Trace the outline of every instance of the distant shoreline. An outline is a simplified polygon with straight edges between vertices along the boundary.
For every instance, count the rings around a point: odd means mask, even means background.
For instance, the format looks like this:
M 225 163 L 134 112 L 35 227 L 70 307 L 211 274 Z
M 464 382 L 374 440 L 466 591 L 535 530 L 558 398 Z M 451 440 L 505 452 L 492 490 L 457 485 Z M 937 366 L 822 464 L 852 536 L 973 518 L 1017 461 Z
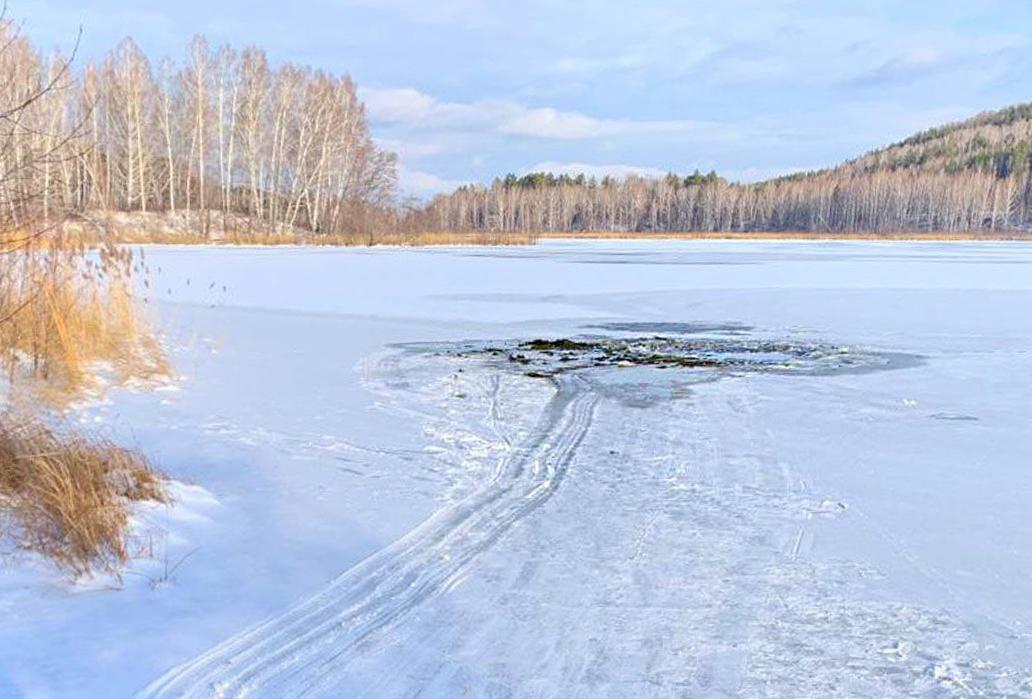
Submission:
M 559 239 L 570 240 L 587 239 L 622 240 L 710 240 L 719 241 L 768 240 L 809 242 L 830 241 L 887 241 L 906 242 L 939 241 L 1032 242 L 1032 232 L 972 231 L 945 232 L 941 231 L 917 232 L 823 232 L 795 231 L 734 231 L 628 232 L 602 232 L 551 232 L 535 234 L 538 239 Z
M 496 234 L 440 234 L 386 235 L 380 240 L 366 235 L 352 239 L 341 236 L 322 238 L 315 236 L 301 238 L 257 236 L 252 241 L 242 237 L 205 240 L 197 236 L 160 236 L 148 240 L 146 236 L 116 237 L 110 242 L 131 247 L 246 247 L 257 248 L 294 247 L 384 248 L 459 247 L 509 247 L 532 246 L 541 241 L 551 240 L 576 241 L 602 240 L 640 242 L 645 241 L 687 241 L 738 242 L 752 241 L 807 242 L 1017 242 L 1032 243 L 1032 233 L 978 232 L 887 232 L 883 233 L 774 231 L 732 232 L 570 232 L 563 232 Z

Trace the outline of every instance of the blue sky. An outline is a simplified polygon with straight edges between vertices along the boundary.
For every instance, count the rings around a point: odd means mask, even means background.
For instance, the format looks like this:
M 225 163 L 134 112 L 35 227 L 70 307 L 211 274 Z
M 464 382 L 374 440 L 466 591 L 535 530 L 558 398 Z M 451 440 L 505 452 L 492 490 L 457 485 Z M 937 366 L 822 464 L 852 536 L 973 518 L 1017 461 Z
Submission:
M 599 0 L 295 0 L 291 3 L 238 0 L 9 0 L 8 15 L 24 23 L 24 31 L 44 48 L 69 47 L 83 25 L 82 58 L 99 58 L 128 34 L 154 59 L 181 56 L 191 35 L 203 32 L 211 42 L 263 46 L 274 62 L 292 61 L 351 74 L 361 87 L 376 139 L 400 155 L 400 182 L 405 192 L 422 197 L 468 181 L 488 181 L 497 174 L 541 169 L 609 173 L 715 170 L 732 179 L 749 180 L 832 164 L 929 126 L 1032 98 L 1032 4 L 1027 0 L 741 0 L 612 2 Z

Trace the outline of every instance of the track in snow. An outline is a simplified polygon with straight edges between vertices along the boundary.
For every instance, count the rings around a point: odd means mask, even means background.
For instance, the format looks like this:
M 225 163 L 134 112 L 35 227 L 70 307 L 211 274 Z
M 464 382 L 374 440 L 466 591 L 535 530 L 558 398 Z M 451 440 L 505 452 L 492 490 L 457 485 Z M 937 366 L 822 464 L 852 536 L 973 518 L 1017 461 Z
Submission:
M 584 379 L 573 375 L 557 378 L 558 389 L 533 433 L 503 458 L 488 483 L 474 494 L 441 510 L 404 537 L 345 572 L 322 591 L 285 612 L 231 638 L 193 660 L 173 669 L 147 687 L 139 696 L 145 698 L 194 697 L 301 697 L 329 690 L 345 676 L 350 655 L 370 634 L 390 628 L 424 601 L 448 589 L 474 559 L 524 516 L 547 500 L 557 488 L 574 453 L 591 426 L 599 395 L 588 387 Z

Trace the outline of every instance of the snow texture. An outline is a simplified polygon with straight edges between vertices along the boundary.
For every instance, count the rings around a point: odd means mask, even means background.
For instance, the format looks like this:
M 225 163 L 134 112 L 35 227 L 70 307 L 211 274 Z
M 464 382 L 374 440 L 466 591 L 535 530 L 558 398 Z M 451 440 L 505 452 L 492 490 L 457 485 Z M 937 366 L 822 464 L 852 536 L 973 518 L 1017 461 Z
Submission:
M 429 697 L 1032 696 L 1032 526 L 1028 400 L 1032 370 L 1032 246 L 1015 244 L 554 241 L 530 248 L 374 249 L 147 248 L 153 292 L 180 377 L 162 390 L 113 389 L 105 400 L 75 408 L 78 419 L 145 450 L 176 479 L 176 506 L 140 508 L 135 525 L 142 545 L 123 580 L 68 581 L 31 555 L 7 551 L 0 573 L 0 697 Z M 548 353 L 512 362 L 506 352 L 533 338 L 602 338 L 649 348 L 685 345 L 713 360 L 696 366 L 649 366 L 627 360 L 581 363 Z

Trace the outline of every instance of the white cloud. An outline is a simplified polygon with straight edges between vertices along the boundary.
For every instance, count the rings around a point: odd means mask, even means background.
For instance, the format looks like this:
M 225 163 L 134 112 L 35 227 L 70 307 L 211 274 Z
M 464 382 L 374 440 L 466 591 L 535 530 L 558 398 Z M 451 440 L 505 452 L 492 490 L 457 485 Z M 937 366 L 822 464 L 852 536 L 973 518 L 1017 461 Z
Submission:
M 577 139 L 598 137 L 612 131 L 615 122 L 595 119 L 582 114 L 563 112 L 550 108 L 527 109 L 520 107 L 514 110 L 514 114 L 497 125 L 497 131 L 504 134 L 557 139 Z
M 858 86 L 880 85 L 893 82 L 906 81 L 930 75 L 959 65 L 954 57 L 942 50 L 932 47 L 912 47 L 886 61 L 872 70 L 862 74 L 852 80 L 851 84 Z
M 396 139 L 376 138 L 377 144 L 383 149 L 397 154 L 400 159 L 409 160 L 414 160 L 442 153 L 445 149 L 441 144 L 431 143 L 410 142 Z
M 412 169 L 402 165 L 398 168 L 398 187 L 404 195 L 415 196 L 419 198 L 427 198 L 440 193 L 449 192 L 467 183 L 460 180 L 453 180 L 440 177 L 428 172 Z
M 562 111 L 549 107 L 531 108 L 512 100 L 487 100 L 468 102 L 445 102 L 411 88 L 390 89 L 362 88 L 360 94 L 374 123 L 405 126 L 417 130 L 448 130 L 491 133 L 503 135 L 562 140 L 586 139 L 636 133 L 689 132 L 715 139 L 728 134 L 727 127 L 708 122 L 688 120 L 653 120 L 641 121 L 599 118 L 576 112 Z
M 649 56 L 643 51 L 632 51 L 620 54 L 614 54 L 607 51 L 598 56 L 564 56 L 557 59 L 552 63 L 543 65 L 538 69 L 545 72 L 581 76 L 646 68 L 649 62 Z
M 360 97 L 364 102 L 371 120 L 378 123 L 415 126 L 425 129 L 454 129 L 458 130 L 487 129 L 514 112 L 515 103 L 500 101 L 481 101 L 468 103 L 440 101 L 431 96 L 411 88 L 360 88 Z
M 360 95 L 366 106 L 369 114 L 374 120 L 389 122 L 412 122 L 427 118 L 431 113 L 437 103 L 433 98 L 410 88 L 396 89 L 378 89 L 360 88 Z
M 667 171 L 657 168 L 624 164 L 597 164 L 577 162 L 563 162 L 545 161 L 540 162 L 524 171 L 524 173 L 535 172 L 548 172 L 558 175 L 568 175 L 575 176 L 581 174 L 598 179 L 607 176 L 619 178 L 624 178 L 630 175 L 652 178 L 661 177 L 665 175 Z

